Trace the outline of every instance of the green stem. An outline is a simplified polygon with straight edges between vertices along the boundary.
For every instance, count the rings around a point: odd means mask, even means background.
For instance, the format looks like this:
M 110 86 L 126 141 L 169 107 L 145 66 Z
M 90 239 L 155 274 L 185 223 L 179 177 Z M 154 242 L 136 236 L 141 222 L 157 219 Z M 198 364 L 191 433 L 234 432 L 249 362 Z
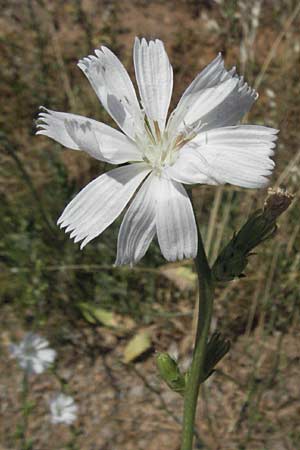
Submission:
M 195 259 L 195 264 L 198 276 L 199 288 L 199 302 L 197 324 L 197 329 L 194 348 L 193 358 L 185 392 L 184 403 L 184 408 L 181 450 L 192 450 L 194 430 L 194 426 L 199 390 L 200 385 L 204 375 L 203 368 L 209 331 L 210 327 L 213 307 L 213 284 L 211 272 L 207 259 L 198 225 L 197 224 L 198 236 L 198 248 L 197 255 Z
M 20 425 L 20 450 L 26 450 L 27 448 L 27 438 L 28 418 L 28 410 L 27 406 L 28 396 L 29 387 L 28 384 L 28 375 L 26 371 L 24 371 L 22 382 L 21 400 L 22 414 L 22 422 Z
M 66 447 L 66 450 L 79 450 L 79 445 L 78 447 L 77 441 L 79 433 L 79 432 L 76 427 L 75 428 L 72 424 L 70 427 L 71 438 Z

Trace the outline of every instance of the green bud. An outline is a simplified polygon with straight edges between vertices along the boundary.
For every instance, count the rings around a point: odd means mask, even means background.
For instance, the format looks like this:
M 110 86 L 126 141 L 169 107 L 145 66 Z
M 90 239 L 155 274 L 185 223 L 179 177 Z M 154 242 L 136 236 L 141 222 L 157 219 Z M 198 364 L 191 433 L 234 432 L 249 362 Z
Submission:
M 252 255 L 252 250 L 267 239 L 271 238 L 277 231 L 276 219 L 287 209 L 292 201 L 293 196 L 281 189 L 275 191 L 269 189 L 269 195 L 265 201 L 264 208 L 253 213 L 237 234 L 236 232 L 231 240 L 221 252 L 214 264 L 212 270 L 215 281 L 230 281 L 237 277 L 242 277 L 248 262 L 248 257 Z
M 166 353 L 158 353 L 156 360 L 158 369 L 161 377 L 172 390 L 182 395 L 184 394 L 185 386 L 185 377 L 181 373 L 178 366 L 177 362 Z

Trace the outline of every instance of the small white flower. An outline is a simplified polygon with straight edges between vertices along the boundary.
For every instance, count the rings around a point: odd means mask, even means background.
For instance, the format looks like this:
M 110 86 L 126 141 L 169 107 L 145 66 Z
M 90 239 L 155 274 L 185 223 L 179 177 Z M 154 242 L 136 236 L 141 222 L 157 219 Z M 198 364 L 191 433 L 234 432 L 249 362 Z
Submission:
M 106 47 L 95 50 L 95 54 L 82 59 L 78 65 L 87 77 L 105 109 L 118 124 L 123 133 L 104 124 L 81 116 L 43 109 L 39 116 L 38 134 L 46 135 L 68 148 L 85 151 L 94 158 L 113 164 L 128 164 L 105 173 L 88 184 L 67 206 L 57 222 L 77 242 L 82 241 L 81 248 L 104 231 L 122 212 L 131 201 L 119 231 L 116 264 L 136 263 L 143 257 L 156 234 L 164 258 L 171 261 L 178 259 L 195 257 L 197 250 L 197 228 L 191 203 L 183 184 L 197 183 L 215 185 L 227 183 L 248 188 L 259 188 L 265 186 L 274 167 L 273 157 L 277 130 L 257 125 L 237 125 L 250 108 L 258 96 L 236 72 L 235 66 L 227 72 L 220 54 L 198 75 L 183 94 L 177 106 L 167 119 L 168 111 L 173 88 L 173 71 L 163 44 L 160 40 L 147 42 L 136 38 L 134 48 L 134 66 L 141 102 L 141 107 L 132 83 L 126 70 L 117 57 Z
M 18 360 L 20 366 L 29 374 L 40 374 L 46 370 L 54 362 L 56 355 L 55 350 L 49 348 L 49 344 L 47 340 L 35 334 L 29 333 L 24 338 L 19 344 L 11 344 L 10 349 L 11 355 Z
M 51 422 L 54 424 L 60 423 L 64 423 L 69 425 L 73 423 L 77 417 L 77 406 L 75 403 L 73 398 L 62 393 L 60 393 L 54 398 L 50 402 Z

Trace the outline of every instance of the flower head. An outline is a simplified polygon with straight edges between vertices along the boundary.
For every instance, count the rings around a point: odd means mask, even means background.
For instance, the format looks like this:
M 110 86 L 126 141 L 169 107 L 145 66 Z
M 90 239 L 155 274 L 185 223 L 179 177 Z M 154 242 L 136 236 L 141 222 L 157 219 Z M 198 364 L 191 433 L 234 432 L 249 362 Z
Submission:
M 122 212 L 131 200 L 119 231 L 116 264 L 136 263 L 143 257 L 155 235 L 165 258 L 171 261 L 178 259 L 194 257 L 197 251 L 197 231 L 192 205 L 183 184 L 206 184 L 215 185 L 227 183 L 248 188 L 257 188 L 265 186 L 274 166 L 273 157 L 277 130 L 257 125 L 237 125 L 257 98 L 257 93 L 246 84 L 236 73 L 236 69 L 226 70 L 220 54 L 198 75 L 183 94 L 175 110 L 167 117 L 173 86 L 173 71 L 163 44 L 160 40 L 148 41 L 136 39 L 133 52 L 135 72 L 140 96 L 140 104 L 132 83 L 124 67 L 116 56 L 106 47 L 95 50 L 95 54 L 82 59 L 78 65 L 90 82 L 103 106 L 119 126 L 122 133 L 102 123 L 81 116 L 43 109 L 39 116 L 38 134 L 46 135 L 69 148 L 84 151 L 96 159 L 113 164 L 130 164 L 112 170 L 100 176 L 88 184 L 67 206 L 57 222 L 77 242 L 81 241 L 81 248 L 104 231 Z
M 54 424 L 60 423 L 64 423 L 70 425 L 76 420 L 77 416 L 77 406 L 75 403 L 73 398 L 62 393 L 60 393 L 54 398 L 50 401 L 51 422 Z
M 250 215 L 246 222 L 237 233 L 235 232 L 232 238 L 229 242 L 222 250 L 218 256 L 212 268 L 212 274 L 216 281 L 230 281 L 237 277 L 244 277 L 244 271 L 248 263 L 249 257 L 254 254 L 253 251 L 257 246 L 274 236 L 277 230 L 277 220 L 281 214 L 285 212 L 293 201 L 294 196 L 285 190 L 280 188 L 268 190 L 268 196 L 262 209 L 257 210 Z
M 47 340 L 35 334 L 29 333 L 24 338 L 19 344 L 11 344 L 10 349 L 11 355 L 18 360 L 20 366 L 29 374 L 39 374 L 45 371 L 54 362 L 56 355 L 55 350 L 49 348 L 49 344 Z

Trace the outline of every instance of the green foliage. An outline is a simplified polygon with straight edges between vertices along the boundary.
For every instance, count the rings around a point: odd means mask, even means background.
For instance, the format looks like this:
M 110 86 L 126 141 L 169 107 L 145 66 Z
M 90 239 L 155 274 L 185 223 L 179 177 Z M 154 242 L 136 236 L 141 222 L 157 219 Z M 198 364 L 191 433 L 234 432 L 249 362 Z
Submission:
M 128 268 L 113 268 L 116 248 L 118 225 L 113 226 L 83 252 L 66 237 L 58 228 L 50 231 L 43 221 L 31 197 L 27 194 L 9 204 L 4 197 L 1 203 L 3 222 L 2 240 L 0 246 L 1 258 L 5 268 L 1 275 L 1 303 L 15 304 L 17 315 L 30 318 L 37 315 L 42 322 L 46 320 L 49 313 L 58 310 L 76 313 L 75 304 L 81 299 L 101 304 L 103 308 L 113 309 L 122 313 L 130 313 L 142 321 L 142 308 L 153 301 L 153 295 L 155 288 L 155 276 L 143 271 L 141 266 L 137 272 Z M 59 182 L 49 185 L 50 195 L 43 195 L 42 200 L 43 205 L 47 205 L 47 213 L 49 217 L 57 217 L 59 209 L 52 199 L 72 196 L 65 193 L 66 189 L 60 189 Z M 161 259 L 154 245 L 145 263 L 150 260 L 157 264 Z

